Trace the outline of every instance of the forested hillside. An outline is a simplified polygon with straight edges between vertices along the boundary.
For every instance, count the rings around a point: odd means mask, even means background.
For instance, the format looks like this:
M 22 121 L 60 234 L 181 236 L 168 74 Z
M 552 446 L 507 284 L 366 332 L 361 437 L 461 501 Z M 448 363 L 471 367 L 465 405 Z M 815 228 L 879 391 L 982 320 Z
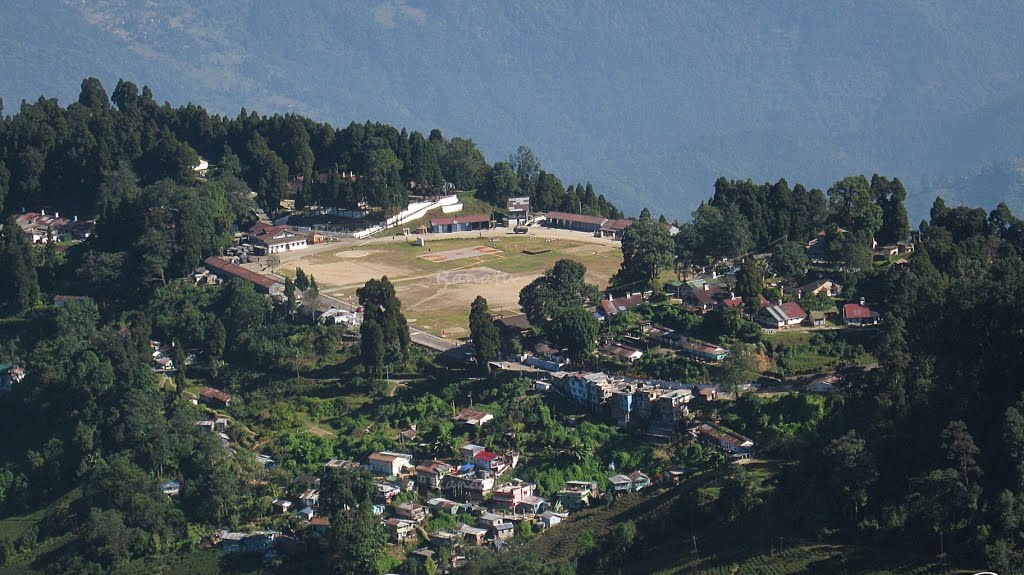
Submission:
M 670 218 L 687 216 L 719 175 L 773 182 L 782 176 L 823 188 L 838 175 L 874 171 L 900 174 L 908 187 L 915 222 L 925 215 L 932 199 L 922 181 L 976 174 L 985 164 L 1024 154 L 1020 131 L 1024 85 L 1018 69 L 1024 57 L 1018 24 L 1024 17 L 1018 2 L 861 3 L 837 7 L 791 4 L 782 8 L 744 4 L 655 2 L 642 11 L 600 2 L 458 2 L 430 5 L 421 2 L 382 0 L 338 3 L 323 0 L 275 5 L 246 1 L 140 3 L 117 0 L 42 3 L 19 0 L 5 3 L 0 20 L 0 60 L 6 75 L 0 94 L 11 107 L 44 93 L 73 101 L 78 78 L 95 75 L 111 87 L 119 77 L 131 78 L 173 102 L 200 101 L 212 112 L 235 116 L 241 107 L 263 114 L 292 111 L 340 124 L 371 119 L 424 132 L 437 126 L 446 134 L 471 134 L 488 157 L 503 157 L 527 142 L 552 170 L 573 181 L 590 179 L 631 214 L 646 206 L 660 206 Z M 1000 200 L 1014 204 L 1004 188 L 974 188 L 970 203 L 992 209 Z
M 590 185 L 565 186 L 524 147 L 490 165 L 472 140 L 360 122 L 340 129 L 297 115 L 210 115 L 199 105 L 158 105 L 150 89 L 121 80 L 110 94 L 90 77 L 68 107 L 43 97 L 0 122 L 0 189 L 8 216 L 0 234 L 0 467 L 0 573 L 81 574 L 158 572 L 364 575 L 395 572 L 541 575 L 700 572 L 932 572 L 976 564 L 1003 574 L 1024 570 L 1024 332 L 1024 222 L 1004 203 L 991 210 L 933 200 L 927 221 L 911 226 L 903 180 L 875 174 L 843 177 L 823 190 L 780 179 L 771 185 L 722 177 L 678 230 L 646 209 L 614 239 L 593 236 L 622 213 Z M 274 214 L 284 200 L 387 214 L 416 192 L 441 194 L 447 181 L 500 209 L 508 196 L 530 195 L 537 209 L 585 212 L 584 229 L 527 228 L 537 255 L 561 249 L 547 233 L 580 238 L 518 293 L 523 316 L 515 326 L 490 316 L 487 285 L 459 284 L 480 295 L 463 311 L 471 326 L 463 347 L 443 354 L 416 342 L 395 284 L 385 276 L 358 281 L 352 306 L 362 325 L 328 322 L 316 278 L 296 266 L 282 277 L 263 272 L 270 255 L 231 276 L 226 259 L 196 266 L 232 246 L 232 227 L 251 225 L 260 207 Z M 22 205 L 98 217 L 88 238 L 32 238 L 13 216 Z M 314 257 L 376 241 L 417 260 L 439 244 L 510 239 L 505 228 L 454 241 L 429 233 L 432 248 L 395 237 L 327 242 Z M 576 257 L 594 253 L 594 242 L 621 252 L 619 272 L 595 286 Z M 522 374 L 508 366 L 530 356 L 571 368 Z M 496 495 L 526 488 L 531 492 L 510 508 Z M 632 411 L 645 394 L 670 401 Z M 820 318 L 776 316 L 788 310 L 822 312 Z M 201 155 L 215 164 L 206 174 L 195 171 Z M 663 347 L 666 333 L 689 347 Z

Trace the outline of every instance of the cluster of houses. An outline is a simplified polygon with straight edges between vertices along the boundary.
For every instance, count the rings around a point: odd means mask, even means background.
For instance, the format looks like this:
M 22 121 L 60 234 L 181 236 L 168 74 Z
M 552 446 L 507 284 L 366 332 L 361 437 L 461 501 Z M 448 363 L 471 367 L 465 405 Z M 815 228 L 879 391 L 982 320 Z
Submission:
M 806 311 L 795 301 L 786 302 L 782 300 L 771 302 L 760 295 L 760 309 L 753 319 L 767 329 L 783 329 L 796 326 L 823 326 L 827 321 L 842 322 L 849 326 L 875 325 L 880 322 L 880 314 L 867 306 L 862 297 L 859 302 L 849 302 L 840 308 L 835 306 L 824 310 Z M 692 313 L 704 314 L 721 307 L 740 309 L 744 301 L 734 293 L 726 290 L 716 278 L 693 280 L 689 282 L 674 282 L 677 294 Z M 785 290 L 794 299 L 820 294 L 830 297 L 839 297 L 842 292 L 842 286 L 828 279 L 819 279 L 805 285 Z
M 650 379 L 640 379 L 622 376 L 614 376 L 601 372 L 555 372 L 550 374 L 556 390 L 595 414 L 612 418 L 617 425 L 624 428 L 638 423 L 657 424 L 664 426 L 674 426 L 690 418 L 690 405 L 692 401 L 708 402 L 717 400 L 717 391 L 714 386 L 692 384 Z
M 90 236 L 96 223 L 96 219 L 80 220 L 76 215 L 70 219 L 62 218 L 58 211 L 48 214 L 44 208 L 38 212 L 25 212 L 15 216 L 15 221 L 24 234 L 28 242 L 34 244 L 42 244 L 60 240 L 83 241 Z

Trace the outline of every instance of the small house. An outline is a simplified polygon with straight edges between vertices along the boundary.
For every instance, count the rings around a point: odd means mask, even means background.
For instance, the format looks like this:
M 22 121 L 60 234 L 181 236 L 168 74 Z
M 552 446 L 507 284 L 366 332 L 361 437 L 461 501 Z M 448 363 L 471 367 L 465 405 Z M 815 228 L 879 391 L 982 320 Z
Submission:
M 402 474 L 407 468 L 411 468 L 412 455 L 385 451 L 386 452 L 376 452 L 370 455 L 367 466 L 370 472 L 376 475 L 391 476 L 397 476 Z
M 609 355 L 616 359 L 625 363 L 633 363 L 642 357 L 644 353 L 636 348 L 613 342 L 606 345 L 601 348 L 604 353 Z
M 632 481 L 632 491 L 639 491 L 651 485 L 651 480 L 649 476 L 639 471 L 633 471 L 626 476 Z
M 556 504 L 565 509 L 572 510 L 577 510 L 587 506 L 598 496 L 598 487 L 596 482 L 571 480 L 566 482 L 565 487 L 556 493 Z
M 422 523 L 428 517 L 427 507 L 418 504 L 406 502 L 395 506 L 395 513 L 396 517 L 417 523 Z
M 561 513 L 556 513 L 552 511 L 544 511 L 539 518 L 539 523 L 543 529 L 547 529 L 562 522 L 567 516 L 567 514 Z
M 691 429 L 690 433 L 700 441 L 718 448 L 724 451 L 733 457 L 743 458 L 752 456 L 754 447 L 753 441 L 728 429 L 714 423 L 704 422 Z
M 439 489 L 442 477 L 452 472 L 452 466 L 442 461 L 435 460 L 418 465 L 415 469 L 416 475 L 415 481 L 417 485 L 431 489 Z
M 620 474 L 609 477 L 609 483 L 613 494 L 627 493 L 633 491 L 633 485 L 632 481 L 628 476 Z
M 807 318 L 807 313 L 795 302 L 786 302 L 775 305 L 770 305 L 763 308 L 756 316 L 757 321 L 767 328 L 778 329 L 799 325 Z
M 273 501 L 272 505 L 275 511 L 281 514 L 285 514 L 289 512 L 293 506 L 292 502 L 286 499 L 277 499 Z
M 206 387 L 200 393 L 200 401 L 208 406 L 216 408 L 225 408 L 230 406 L 231 398 L 231 394 L 214 388 Z
M 176 480 L 172 480 L 161 483 L 160 488 L 162 494 L 169 496 L 175 496 L 179 495 L 181 487 L 181 483 Z
M 463 422 L 475 426 L 480 426 L 494 419 L 494 415 L 489 413 L 468 408 L 463 408 L 455 415 L 451 419 L 456 422 Z
M 12 391 L 14 385 L 21 383 L 24 379 L 26 372 L 23 368 L 13 364 L 0 364 L 0 393 L 6 393 Z
M 487 533 L 488 530 L 467 525 L 462 525 L 459 529 L 459 533 L 461 534 L 465 541 L 478 546 L 482 544 Z
M 299 498 L 302 505 L 315 508 L 319 507 L 320 499 L 320 491 L 315 489 L 306 489 Z
M 415 530 L 413 522 L 395 518 L 389 518 L 384 523 L 385 531 L 387 532 L 391 541 L 395 543 L 402 543 L 415 536 Z
M 330 520 L 323 517 L 314 517 L 308 521 L 310 521 L 310 527 L 314 533 L 319 536 L 325 535 L 330 527 Z
M 866 306 L 862 297 L 859 303 L 848 303 L 843 306 L 843 319 L 847 326 L 865 326 L 876 325 L 881 322 L 881 317 L 879 313 Z

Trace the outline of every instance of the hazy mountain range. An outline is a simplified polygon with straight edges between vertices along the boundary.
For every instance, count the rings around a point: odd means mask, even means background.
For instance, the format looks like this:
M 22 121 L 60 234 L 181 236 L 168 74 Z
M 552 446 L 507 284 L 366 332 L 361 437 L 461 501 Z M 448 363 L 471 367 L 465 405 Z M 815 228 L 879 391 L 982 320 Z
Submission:
M 677 2 L 616 3 L 588 0 L 461 1 L 381 0 L 339 2 L 332 0 L 251 1 L 7 0 L 0 9 L 0 96 L 11 114 L 19 101 L 44 95 L 73 100 L 83 77 L 97 76 L 111 92 L 119 76 L 152 87 L 157 98 L 179 106 L 190 100 L 216 112 L 236 114 L 242 106 L 263 113 L 294 111 L 340 125 L 371 119 L 425 131 L 438 126 L 446 135 L 472 136 L 493 161 L 504 158 L 520 144 L 530 145 L 547 168 L 569 182 L 588 181 L 631 214 L 643 205 L 681 219 L 710 193 L 717 176 L 773 181 L 779 177 L 823 188 L 844 175 L 874 171 L 902 178 L 910 190 L 911 217 L 923 217 L 936 189 L 957 189 L 957 199 L 992 208 L 1001 199 L 1024 212 L 1019 157 L 1024 156 L 1024 32 L 1024 3 L 1010 1 L 860 2 L 843 3 Z

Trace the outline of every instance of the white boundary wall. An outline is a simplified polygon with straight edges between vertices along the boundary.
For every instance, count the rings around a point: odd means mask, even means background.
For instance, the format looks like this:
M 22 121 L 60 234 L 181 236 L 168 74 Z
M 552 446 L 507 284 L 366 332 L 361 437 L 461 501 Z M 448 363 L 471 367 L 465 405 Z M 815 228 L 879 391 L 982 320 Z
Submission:
M 387 219 L 384 224 L 375 226 L 353 233 L 353 237 L 357 239 L 362 239 L 367 237 L 384 229 L 401 225 L 407 222 L 424 217 L 428 211 L 441 207 L 452 206 L 459 203 L 457 194 L 442 198 L 435 202 L 420 202 L 410 203 L 406 209 Z

